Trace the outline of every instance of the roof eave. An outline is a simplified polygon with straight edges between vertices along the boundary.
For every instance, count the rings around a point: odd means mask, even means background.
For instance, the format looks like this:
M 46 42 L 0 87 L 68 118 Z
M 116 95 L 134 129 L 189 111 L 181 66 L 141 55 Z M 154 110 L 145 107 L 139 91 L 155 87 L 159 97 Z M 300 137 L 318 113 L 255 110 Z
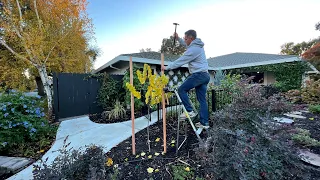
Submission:
M 218 67 L 218 68 L 216 67 L 212 69 L 214 70 L 220 70 L 220 69 L 222 70 L 233 69 L 249 67 L 265 65 L 274 64 L 285 63 L 290 62 L 301 61 L 301 58 L 297 57 L 290 57 L 292 58 L 288 58 L 273 60 L 263 61 L 259 62 L 251 63 L 242 64 L 230 66 Z

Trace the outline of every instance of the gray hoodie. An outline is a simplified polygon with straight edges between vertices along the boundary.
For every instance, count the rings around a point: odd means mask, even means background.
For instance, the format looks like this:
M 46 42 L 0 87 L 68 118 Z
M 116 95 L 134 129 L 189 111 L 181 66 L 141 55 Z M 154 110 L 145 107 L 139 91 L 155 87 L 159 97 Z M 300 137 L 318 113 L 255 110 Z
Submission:
M 187 49 L 183 55 L 179 58 L 173 62 L 169 64 L 166 68 L 168 70 L 175 69 L 182 66 L 183 65 L 188 63 L 189 72 L 192 74 L 192 73 L 208 71 L 208 64 L 203 46 L 204 46 L 204 43 L 200 40 L 202 39 L 197 38 L 191 42 L 191 43 L 188 47 L 186 44 L 180 37 L 178 40 L 180 44 L 187 47 Z

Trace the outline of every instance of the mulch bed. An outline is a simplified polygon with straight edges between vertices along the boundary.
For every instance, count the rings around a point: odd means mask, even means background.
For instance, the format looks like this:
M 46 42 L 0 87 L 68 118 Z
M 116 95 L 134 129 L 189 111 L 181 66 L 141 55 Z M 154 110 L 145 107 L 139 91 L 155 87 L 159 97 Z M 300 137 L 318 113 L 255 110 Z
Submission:
M 311 134 L 310 137 L 320 141 L 320 114 L 306 113 L 302 112 L 304 113 L 301 115 L 306 117 L 306 119 L 295 119 L 295 121 L 294 126 L 300 128 L 304 129 L 309 130 L 310 134 Z M 309 148 L 311 152 L 315 153 L 320 155 L 320 146 L 316 147 L 311 147 Z M 300 148 L 304 148 L 306 147 L 302 147 Z
M 176 141 L 176 131 L 177 121 L 171 118 L 172 119 L 167 119 L 167 153 L 164 155 L 161 154 L 163 151 L 163 142 L 162 121 L 160 121 L 151 126 L 149 130 L 150 134 L 150 140 L 151 152 L 148 151 L 147 138 L 147 128 L 135 134 L 136 148 L 136 155 L 132 155 L 132 150 L 131 137 L 110 150 L 106 155 L 113 160 L 113 165 L 118 164 L 119 173 L 116 179 L 173 179 L 173 175 L 171 167 L 173 165 L 182 165 L 185 167 L 190 167 L 194 173 L 194 178 L 199 177 L 203 177 L 204 174 L 201 166 L 195 162 L 197 158 L 193 150 L 197 146 L 198 142 L 197 138 L 189 125 L 188 131 L 188 138 L 186 142 L 179 151 L 178 155 L 176 155 L 176 143 L 171 143 Z M 304 113 L 301 115 L 308 117 L 305 119 L 295 119 L 294 127 L 297 127 L 309 130 L 312 138 L 320 140 L 320 114 Z M 320 154 L 320 147 L 311 147 L 310 149 L 312 153 Z M 149 167 L 160 170 L 158 172 L 148 173 L 147 170 Z M 202 139 L 206 138 L 206 132 L 204 131 L 201 135 Z M 107 173 L 112 173 L 113 171 L 111 166 Z M 158 142 L 154 141 L 158 138 L 162 139 Z M 319 177 L 315 173 L 314 171 L 313 176 Z M 155 156 L 155 153 L 159 153 L 161 155 Z M 180 137 L 180 143 L 184 137 Z M 149 154 L 153 157 L 148 158 Z M 141 156 L 144 151 L 145 155 Z M 310 118 L 315 118 L 312 120 L 308 119 Z
M 119 172 L 117 179 L 137 179 L 142 180 L 146 178 L 159 179 L 173 179 L 172 171 L 170 168 L 171 165 L 182 165 L 185 167 L 189 167 L 194 173 L 194 177 L 201 177 L 203 174 L 200 167 L 194 161 L 196 158 L 193 149 L 199 141 L 189 125 L 188 131 L 188 138 L 185 144 L 182 146 L 177 155 L 176 154 L 176 134 L 177 122 L 172 119 L 167 119 L 167 153 L 163 155 L 163 122 L 160 121 L 151 126 L 149 130 L 150 134 L 150 146 L 151 152 L 148 151 L 147 136 L 147 128 L 135 134 L 136 148 L 136 155 L 132 155 L 132 148 L 131 137 L 124 141 L 107 153 L 107 157 L 113 159 L 113 165 L 118 164 Z M 147 170 L 149 167 L 160 170 L 158 172 L 148 173 Z M 179 144 L 185 138 L 181 136 L 179 140 Z M 205 131 L 202 132 L 202 138 L 205 138 Z M 156 142 L 156 138 L 160 138 L 160 141 Z M 145 153 L 145 155 L 141 157 L 141 153 Z M 113 172 L 111 167 L 109 172 Z M 148 158 L 149 154 L 153 157 Z M 158 156 L 154 155 L 159 152 Z

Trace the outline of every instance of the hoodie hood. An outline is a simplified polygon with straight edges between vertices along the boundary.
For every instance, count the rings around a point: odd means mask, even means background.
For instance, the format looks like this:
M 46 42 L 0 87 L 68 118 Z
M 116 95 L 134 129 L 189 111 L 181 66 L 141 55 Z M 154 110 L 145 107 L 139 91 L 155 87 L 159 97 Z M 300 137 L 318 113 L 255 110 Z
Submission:
M 192 46 L 197 46 L 202 48 L 204 45 L 204 44 L 201 40 L 200 38 L 197 38 L 191 42 L 189 46 L 189 47 Z

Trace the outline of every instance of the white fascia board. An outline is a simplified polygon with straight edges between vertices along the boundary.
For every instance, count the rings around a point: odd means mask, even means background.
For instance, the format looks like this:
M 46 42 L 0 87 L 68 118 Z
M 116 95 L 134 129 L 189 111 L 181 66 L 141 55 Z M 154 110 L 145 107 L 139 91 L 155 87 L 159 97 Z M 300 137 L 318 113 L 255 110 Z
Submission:
M 263 65 L 276 64 L 290 62 L 300 61 L 302 60 L 298 57 L 294 57 L 290 58 L 280 59 L 275 60 L 261 61 L 262 62 L 249 63 L 236 65 L 230 66 L 221 67 L 217 68 L 213 68 L 213 70 L 217 70 L 222 69 L 220 70 L 232 69 L 248 67 L 258 66 Z
M 108 62 L 93 72 L 96 73 L 116 63 L 119 61 L 130 61 L 130 56 L 117 56 L 117 57 Z M 132 57 L 132 61 L 137 63 L 141 63 L 152 64 L 161 65 L 161 61 L 160 60 L 152 59 L 140 58 L 136 57 Z M 167 61 L 164 61 L 164 65 L 170 65 L 168 64 L 172 62 Z M 187 69 L 188 65 L 186 64 L 181 67 L 186 67 Z M 209 70 L 215 70 L 211 67 L 209 67 Z

